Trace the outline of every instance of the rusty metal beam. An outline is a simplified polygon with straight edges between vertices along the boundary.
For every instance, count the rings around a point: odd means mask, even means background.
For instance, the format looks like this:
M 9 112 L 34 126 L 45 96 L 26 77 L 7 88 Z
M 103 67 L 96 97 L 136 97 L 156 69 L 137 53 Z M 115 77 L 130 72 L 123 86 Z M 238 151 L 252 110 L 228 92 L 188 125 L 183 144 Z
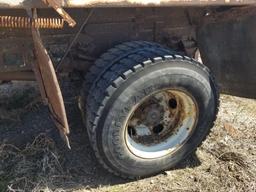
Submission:
M 53 0 L 63 7 L 142 7 L 165 6 L 209 6 L 224 5 L 228 6 L 235 5 L 239 6 L 240 5 L 251 5 L 256 3 L 256 0 Z M 49 7 L 44 2 L 49 0 L 29 0 L 31 1 L 23 0 L 0 0 L 0 8 L 42 8 Z

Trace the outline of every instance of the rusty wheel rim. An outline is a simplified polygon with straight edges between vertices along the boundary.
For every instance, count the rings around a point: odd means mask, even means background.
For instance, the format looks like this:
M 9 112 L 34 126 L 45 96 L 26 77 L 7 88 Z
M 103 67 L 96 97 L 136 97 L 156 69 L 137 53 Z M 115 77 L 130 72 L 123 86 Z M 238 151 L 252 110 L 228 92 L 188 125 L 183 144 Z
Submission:
M 156 93 L 152 94 L 144 99 L 137 105 L 132 110 L 127 121 L 125 134 L 126 144 L 129 150 L 138 157 L 147 159 L 160 158 L 173 153 L 183 146 L 192 134 L 196 126 L 198 119 L 198 107 L 193 97 L 189 93 L 178 90 L 164 90 Z

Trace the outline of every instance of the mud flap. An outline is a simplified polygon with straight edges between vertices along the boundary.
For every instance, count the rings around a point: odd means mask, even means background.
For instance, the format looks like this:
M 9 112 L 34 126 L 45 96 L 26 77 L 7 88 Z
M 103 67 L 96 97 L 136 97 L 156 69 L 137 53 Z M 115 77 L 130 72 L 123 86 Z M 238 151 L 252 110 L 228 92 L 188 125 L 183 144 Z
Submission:
M 213 14 L 206 17 L 204 25 L 200 25 L 198 28 L 197 35 L 198 44 L 204 64 L 208 66 L 215 75 L 222 93 L 230 94 L 232 95 L 252 98 L 256 98 L 256 66 L 255 62 L 256 58 L 256 37 L 255 39 L 256 27 L 255 23 L 256 17 L 256 7 L 244 7 L 242 8 L 235 8 L 225 11 Z
M 49 107 L 51 114 L 53 120 L 59 130 L 61 136 L 69 148 L 71 148 L 68 137 L 69 131 L 69 127 L 66 114 L 63 98 L 61 91 L 56 74 L 54 69 L 53 64 L 41 40 L 39 30 L 35 28 L 32 28 L 32 35 L 34 43 L 36 59 L 37 60 L 34 64 L 33 68 L 36 75 L 36 78 L 39 84 L 40 90 L 44 101 Z
M 46 49 L 43 44 L 42 40 L 40 36 L 39 28 L 35 25 L 31 25 L 31 29 L 34 45 L 35 51 L 36 61 L 33 65 L 33 69 L 38 83 L 40 88 L 41 95 L 45 104 L 47 104 L 51 113 L 51 116 L 55 124 L 59 131 L 62 138 L 66 144 L 69 149 L 71 149 L 70 143 L 68 137 L 69 132 L 69 127 L 63 98 L 57 77 L 53 64 L 49 55 Z M 53 7 L 56 11 L 69 25 L 69 26 L 73 27 L 77 24 L 68 14 L 68 13 L 64 11 L 60 4 L 58 0 L 44 0 L 44 3 L 48 4 Z M 33 21 L 37 20 L 37 13 L 36 9 L 31 10 L 33 11 L 29 11 Z

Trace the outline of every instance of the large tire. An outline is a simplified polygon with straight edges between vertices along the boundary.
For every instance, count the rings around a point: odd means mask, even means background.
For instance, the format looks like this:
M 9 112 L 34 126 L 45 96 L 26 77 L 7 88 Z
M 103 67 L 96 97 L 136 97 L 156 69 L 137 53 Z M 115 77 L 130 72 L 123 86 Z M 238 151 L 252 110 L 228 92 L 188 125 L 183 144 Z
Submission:
M 196 149 L 207 136 L 216 118 L 219 101 L 219 95 L 213 78 L 208 69 L 203 65 L 190 58 L 173 54 L 167 49 L 160 47 L 147 47 L 122 57 L 114 62 L 97 77 L 90 89 L 85 110 L 87 128 L 89 133 L 92 146 L 99 161 L 106 169 L 115 174 L 125 178 L 136 178 L 150 176 L 173 167 L 181 160 Z M 138 123 L 131 128 L 130 122 L 140 108 L 142 105 L 144 113 L 137 122 L 144 122 L 140 124 Z M 170 95 L 175 98 L 174 103 L 169 103 L 168 107 L 157 102 L 165 103 L 166 94 Z M 159 122 L 153 121 L 148 114 L 153 114 L 152 118 L 158 117 Z M 171 117 L 170 106 L 174 111 Z M 159 132 L 159 129 L 160 121 L 162 129 Z M 171 147 L 167 149 L 169 140 Z M 149 137 L 152 141 L 148 140 L 144 140 Z M 183 124 L 187 126 L 185 131 Z M 176 129 L 172 132 L 168 129 Z M 166 114 L 170 114 L 167 119 Z M 153 131 L 157 128 L 157 132 Z
M 148 52 L 154 53 L 155 56 L 160 56 L 167 55 L 173 53 L 169 50 L 164 48 L 160 44 L 152 42 L 140 41 L 134 41 L 130 42 L 126 42 L 122 44 L 120 44 L 110 49 L 105 53 L 101 55 L 99 59 L 97 59 L 93 66 L 90 69 L 88 73 L 86 73 L 84 82 L 83 87 L 79 101 L 79 105 L 81 109 L 83 118 L 83 120 L 87 125 L 86 120 L 87 115 L 85 114 L 87 102 L 87 98 L 89 94 L 89 93 L 93 92 L 90 90 L 95 87 L 95 83 L 97 83 L 104 73 L 108 71 L 113 65 L 120 62 L 120 60 L 123 60 L 123 62 L 126 62 L 126 58 L 138 52 L 142 52 L 145 54 L 143 55 L 138 55 L 136 59 L 138 60 L 138 62 L 149 58 Z M 91 133 L 87 128 L 89 139 L 91 138 Z

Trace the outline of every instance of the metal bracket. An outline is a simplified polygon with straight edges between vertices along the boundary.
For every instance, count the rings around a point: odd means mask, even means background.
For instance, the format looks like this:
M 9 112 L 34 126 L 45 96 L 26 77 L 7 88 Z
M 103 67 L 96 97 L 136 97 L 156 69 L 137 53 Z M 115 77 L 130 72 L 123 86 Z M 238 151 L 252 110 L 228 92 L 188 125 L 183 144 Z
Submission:
M 74 27 L 76 25 L 76 21 L 62 8 L 60 0 L 43 0 L 43 2 L 54 8 L 59 15 L 68 23 L 70 27 Z

